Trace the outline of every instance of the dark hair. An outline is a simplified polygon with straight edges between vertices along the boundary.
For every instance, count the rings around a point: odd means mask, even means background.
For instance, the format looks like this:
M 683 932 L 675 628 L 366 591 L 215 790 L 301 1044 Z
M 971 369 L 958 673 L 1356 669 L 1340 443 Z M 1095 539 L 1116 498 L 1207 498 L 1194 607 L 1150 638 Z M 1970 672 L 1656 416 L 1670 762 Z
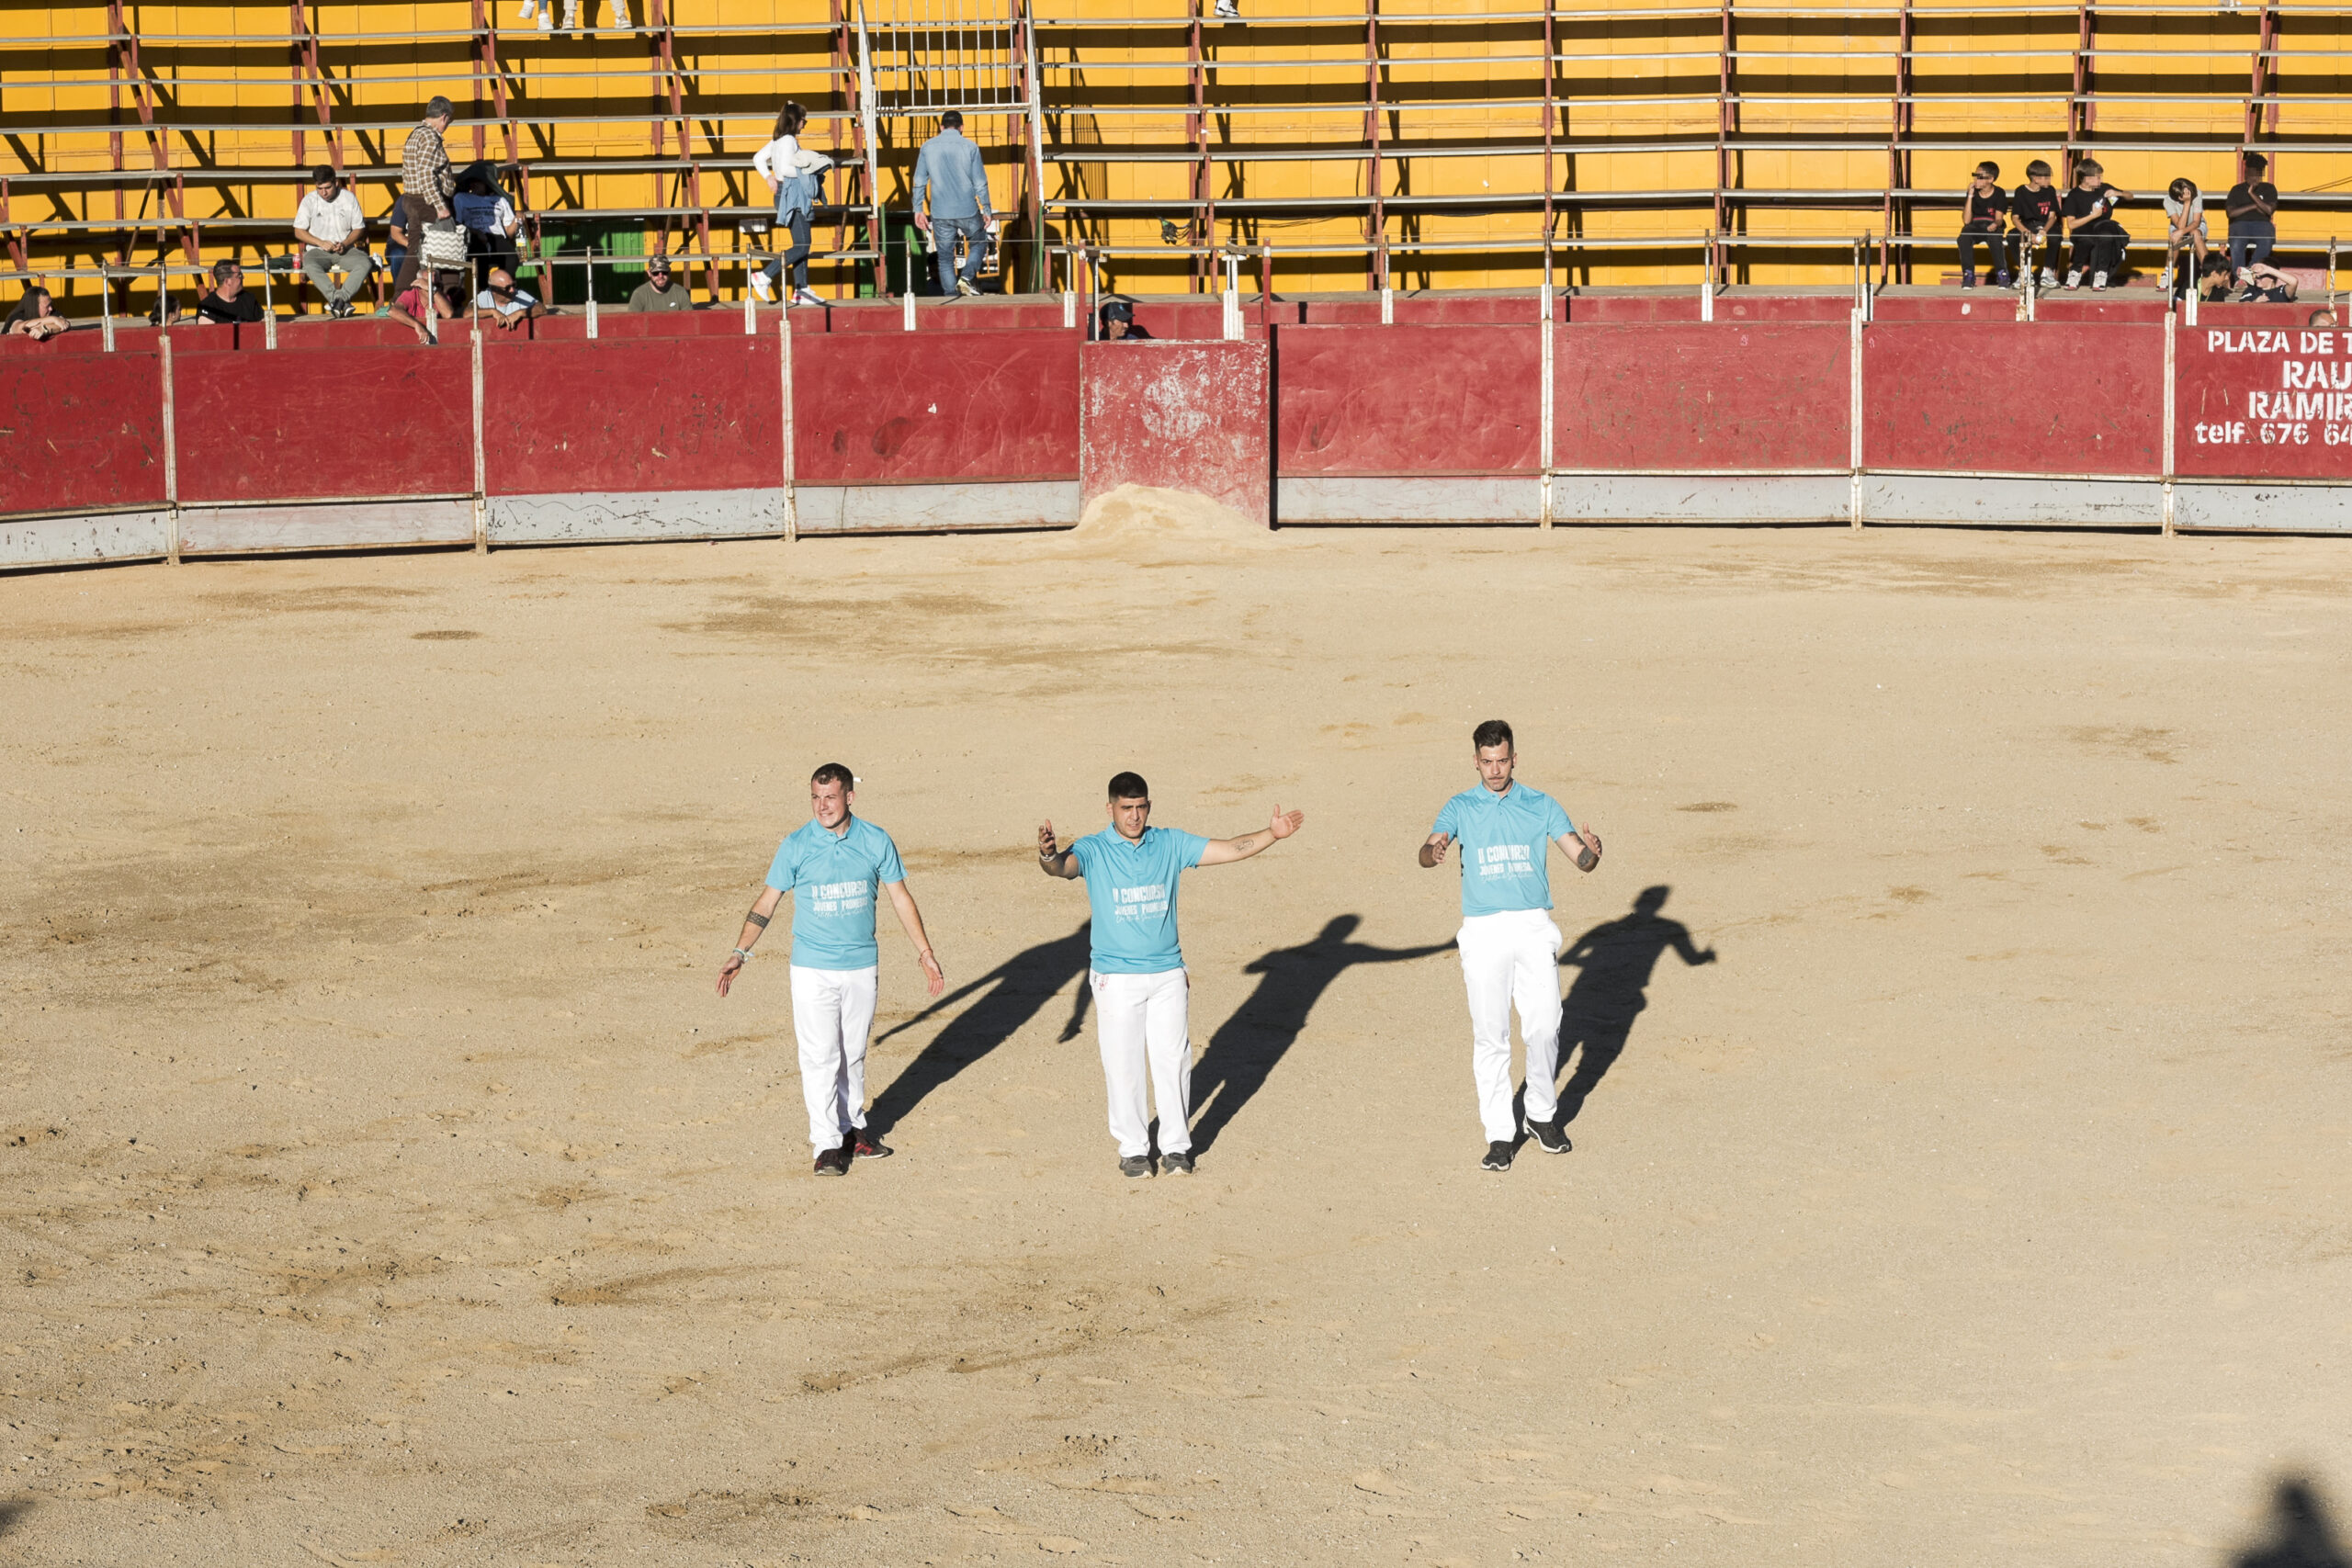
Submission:
M 807 118 L 807 110 L 796 101 L 786 101 L 778 111 L 771 139 L 790 135 L 797 136 L 805 125 Z
M 1516 746 L 1511 727 L 1504 720 L 1491 719 L 1481 723 L 1475 728 L 1473 736 L 1474 750 L 1483 750 L 1497 746 Z
M 13 324 L 17 321 L 35 320 L 40 317 L 41 301 L 51 298 L 50 291 L 39 285 L 28 285 L 24 295 L 6 319 L 7 324 Z
M 2094 159 L 2084 159 L 2075 165 L 2074 172 L 2075 177 L 2078 181 L 2084 176 L 2103 177 L 2104 171 L 2103 165 Z
M 2171 181 L 2167 193 L 2173 199 L 2185 203 L 2197 199 L 2199 195 L 2199 189 L 2192 180 L 2183 177 Z
M 1983 177 L 1997 180 L 2000 176 L 1999 164 L 1988 160 L 1980 163 L 1976 167 L 1976 173 Z
M 846 766 L 836 762 L 828 762 L 816 769 L 811 776 L 811 784 L 838 784 L 845 792 L 854 789 L 855 782 L 854 775 Z
M 964 122 L 960 110 L 951 108 L 944 113 L 939 119 L 943 129 L 960 129 Z
M 339 177 L 332 165 L 321 164 L 313 167 L 311 172 L 311 183 L 315 185 L 337 182 Z
M 2335 314 L 2332 307 L 2323 306 L 2312 311 L 2307 321 L 2307 327 L 2334 326 L 2336 321 Z
M 1131 771 L 1124 771 L 1114 775 L 1109 782 L 1107 797 L 1114 801 L 1126 799 L 1148 799 L 1149 793 L 1148 784 L 1141 775 Z
M 2047 162 L 2038 159 L 2030 162 L 2025 170 L 2026 175 L 2030 178 L 2037 176 L 2049 177 L 2052 172 L 2051 165 Z
M 2250 172 L 2260 172 L 2267 169 L 2268 160 L 2263 155 L 2256 152 L 2248 152 L 2243 155 L 2243 165 Z
M 424 111 L 424 118 L 454 118 L 454 106 L 448 96 L 437 95 L 429 100 Z
M 216 285 L 225 281 L 232 271 L 239 270 L 239 265 L 233 258 L 224 258 L 215 263 L 211 270 L 211 275 Z

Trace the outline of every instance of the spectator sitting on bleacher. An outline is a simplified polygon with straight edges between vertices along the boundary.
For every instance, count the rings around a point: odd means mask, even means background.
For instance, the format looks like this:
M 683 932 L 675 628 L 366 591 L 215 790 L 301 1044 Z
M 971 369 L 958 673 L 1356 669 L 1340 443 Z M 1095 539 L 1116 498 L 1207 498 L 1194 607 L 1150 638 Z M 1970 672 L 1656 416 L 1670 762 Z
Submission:
M 211 272 L 214 289 L 199 298 L 195 312 L 201 321 L 234 324 L 260 323 L 265 319 L 260 299 L 243 289 L 243 270 L 236 261 L 225 259 L 215 264 Z
M 2267 262 L 2259 262 L 2246 267 L 2243 279 L 2246 288 L 2240 296 L 2241 301 L 2291 302 L 2299 292 L 2299 280 L 2292 275 L 2274 266 Z
M 436 96 L 429 101 L 423 122 L 410 132 L 403 149 L 402 193 L 420 197 L 431 204 L 434 218 L 446 220 L 451 215 L 450 199 L 454 192 L 454 179 L 443 136 L 454 118 L 454 107 L 447 96 Z
M 2076 188 L 2067 193 L 2062 209 L 2073 245 L 2066 288 L 2078 288 L 2087 271 L 2094 290 L 2105 290 L 2111 276 L 2120 274 L 2130 235 L 2110 215 L 2120 203 L 2132 199 L 2132 193 L 2104 184 L 2102 164 L 2087 158 L 2076 166 Z
M 515 240 L 520 229 L 518 214 L 503 194 L 496 189 L 483 165 L 477 165 L 461 183 L 453 202 L 457 217 L 469 231 L 469 249 L 475 254 L 478 276 L 486 278 L 492 269 L 502 266 L 511 271 L 520 263 Z
M 666 257 L 656 255 L 647 262 L 647 279 L 633 290 L 628 302 L 628 310 L 636 313 L 690 311 L 694 309 L 690 289 L 673 285 L 670 263 Z
M 369 276 L 374 262 L 366 245 L 366 223 L 356 195 L 345 188 L 334 168 L 322 164 L 311 170 L 312 189 L 303 194 L 293 224 L 295 238 L 305 246 L 301 269 L 324 299 L 328 314 L 341 318 L 354 314 L 351 301 Z M 345 279 L 339 289 L 332 281 L 332 275 L 340 271 Z
M 54 312 L 52 298 L 49 290 L 38 285 L 28 287 L 24 296 L 6 318 L 6 335 L 22 335 L 43 341 L 71 329 L 69 323 Z
M 2196 288 L 2200 297 L 2209 304 L 2227 300 L 2233 283 L 2232 272 L 2227 255 L 2217 252 L 2209 252 L 2199 268 Z
M 2279 201 L 2277 187 L 2263 179 L 2268 164 L 2266 156 L 2249 152 L 2243 158 L 2245 178 L 2231 187 L 2224 201 L 2228 223 L 2228 243 L 2233 275 L 2240 284 L 2249 284 L 2248 269 L 2255 264 L 2268 262 L 2276 241 L 2275 213 Z M 2254 298 L 2251 287 L 2243 298 Z
M 2045 161 L 2034 160 L 2026 166 L 2026 184 L 2015 188 L 2011 196 L 2010 217 L 2016 231 L 2020 274 L 2033 270 L 2036 250 L 2042 250 L 2042 264 L 2040 281 L 2044 288 L 2057 286 L 2055 243 L 2062 197 L 2052 183 L 2052 168 Z
M 974 282 L 987 256 L 988 234 L 993 218 L 982 154 L 977 145 L 961 135 L 962 113 L 951 108 L 940 117 L 941 131 L 921 148 L 912 182 L 914 226 L 932 236 L 936 251 L 940 291 L 977 298 L 980 292 Z M 967 260 L 959 271 L 954 255 L 958 237 L 967 243 Z
M 2195 183 L 2184 177 L 2171 181 L 2164 203 L 2167 222 L 2167 255 L 2166 276 L 2173 296 L 2186 294 L 2191 286 L 2188 280 L 2203 271 L 2209 239 L 2202 196 Z M 2188 269 L 2181 266 L 2181 252 L 2191 253 Z
M 70 323 L 54 312 L 53 299 L 49 290 L 39 286 L 29 286 L 24 296 L 5 320 L 5 335 L 25 336 L 39 341 L 45 341 L 70 330 Z
M 1152 334 L 1135 321 L 1133 306 L 1127 301 L 1114 299 L 1104 303 L 1100 310 L 1100 341 L 1140 341 L 1152 339 Z
M 1960 288 L 1972 290 L 1978 285 L 1974 254 L 1980 244 L 1989 252 L 1996 287 L 2007 288 L 2010 285 L 2006 225 L 2010 203 L 2007 195 L 1998 186 L 1999 166 L 1988 160 L 1978 164 L 1963 195 L 1962 220 L 1958 242 L 1962 272 Z
M 786 102 L 779 111 L 771 141 L 753 155 L 753 166 L 775 194 L 775 223 L 790 233 L 793 247 L 752 274 L 749 286 L 761 300 L 771 299 L 787 267 L 791 270 L 791 290 L 786 304 L 820 305 L 824 302 L 808 288 L 807 259 L 810 250 L 810 230 L 815 207 L 822 194 L 820 175 L 831 164 L 826 154 L 798 146 L 797 136 L 806 122 L 806 109 L 796 102 Z
M 497 326 L 502 330 L 513 331 L 538 316 L 549 313 L 532 295 L 517 287 L 512 274 L 503 267 L 493 267 L 486 287 L 476 296 L 477 310 L 495 311 Z

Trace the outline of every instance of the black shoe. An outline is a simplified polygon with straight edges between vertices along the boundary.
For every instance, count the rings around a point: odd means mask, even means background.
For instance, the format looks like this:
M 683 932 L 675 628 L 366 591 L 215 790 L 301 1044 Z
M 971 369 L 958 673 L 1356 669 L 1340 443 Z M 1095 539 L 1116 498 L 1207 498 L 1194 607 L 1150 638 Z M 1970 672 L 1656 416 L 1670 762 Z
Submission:
M 813 1173 L 818 1176 L 841 1176 L 846 1174 L 850 1161 L 849 1146 L 843 1146 L 820 1152 L 815 1157 Z
M 1178 1152 L 1162 1155 L 1160 1165 L 1160 1174 L 1170 1176 L 1188 1176 L 1193 1173 L 1193 1161 L 1190 1152 Z
M 1122 1175 L 1131 1179 L 1147 1178 L 1153 1174 L 1153 1163 L 1148 1154 L 1131 1156 L 1123 1156 L 1118 1163 Z
M 1564 1154 L 1571 1151 L 1571 1143 L 1556 1121 L 1550 1122 L 1537 1122 L 1530 1121 L 1528 1129 L 1541 1148 L 1549 1154 Z
M 894 1153 L 893 1149 L 869 1135 L 866 1130 L 857 1129 L 848 1134 L 844 1145 L 852 1156 L 857 1158 L 874 1158 L 888 1157 Z
M 1482 1168 L 1491 1171 L 1507 1171 L 1511 1166 L 1514 1152 L 1512 1144 L 1508 1141 L 1497 1141 L 1489 1144 L 1487 1151 L 1481 1163 Z

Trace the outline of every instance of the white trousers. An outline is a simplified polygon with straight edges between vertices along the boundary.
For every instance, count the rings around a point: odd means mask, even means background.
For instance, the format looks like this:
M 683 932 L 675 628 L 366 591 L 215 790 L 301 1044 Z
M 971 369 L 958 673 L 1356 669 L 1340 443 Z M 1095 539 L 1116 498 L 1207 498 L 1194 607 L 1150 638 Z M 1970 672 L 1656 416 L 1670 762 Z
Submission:
M 1159 1149 L 1162 1155 L 1187 1152 L 1191 1147 L 1189 1123 L 1192 1058 L 1188 1029 L 1188 975 L 1181 968 L 1150 975 L 1089 973 L 1096 1004 L 1099 1041 L 1106 1081 L 1109 1127 L 1122 1157 L 1147 1155 L 1150 1150 L 1147 1083 L 1157 1101 L 1159 1117 Z
M 1489 1142 L 1515 1142 L 1520 1129 L 1513 1114 L 1510 1067 L 1510 1012 L 1516 1005 L 1525 1052 L 1525 1114 L 1530 1123 L 1552 1122 L 1557 1114 L 1556 1078 L 1562 1001 L 1556 964 L 1563 936 L 1545 909 L 1529 909 L 1464 918 L 1457 936 L 1472 1027 L 1474 1077 L 1485 1135 Z
M 820 1152 L 841 1146 L 852 1131 L 865 1127 L 865 1077 L 866 1052 L 876 997 L 876 966 L 850 970 L 827 970 L 793 965 L 790 970 L 794 1023 L 811 1147 Z

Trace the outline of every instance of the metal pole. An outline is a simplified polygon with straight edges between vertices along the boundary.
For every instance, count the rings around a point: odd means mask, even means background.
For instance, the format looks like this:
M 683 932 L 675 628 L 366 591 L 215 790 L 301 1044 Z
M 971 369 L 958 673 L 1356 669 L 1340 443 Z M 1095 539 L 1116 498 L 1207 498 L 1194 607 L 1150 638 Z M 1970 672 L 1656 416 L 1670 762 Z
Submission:
M 881 287 L 887 291 L 887 243 L 883 223 L 878 164 L 879 142 L 875 105 L 871 49 L 863 0 L 856 0 L 859 99 L 866 166 L 866 184 L 870 208 L 870 231 L 876 254 Z

